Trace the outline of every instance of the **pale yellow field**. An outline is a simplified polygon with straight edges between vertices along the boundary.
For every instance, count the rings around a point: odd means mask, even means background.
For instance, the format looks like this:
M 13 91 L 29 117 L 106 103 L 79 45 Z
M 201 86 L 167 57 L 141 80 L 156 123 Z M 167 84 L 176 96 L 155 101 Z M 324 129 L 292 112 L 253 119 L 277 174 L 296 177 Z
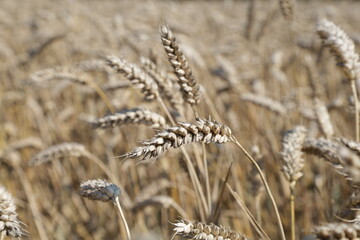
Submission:
M 175 222 L 183 218 L 216 224 L 228 227 L 253 239 L 259 239 L 247 216 L 226 187 L 222 190 L 224 180 L 229 170 L 228 183 L 237 193 L 271 239 L 281 239 L 273 207 L 250 161 L 233 143 L 211 144 L 192 143 L 184 145 L 198 177 L 207 202 L 208 212 L 201 210 L 198 195 L 194 189 L 183 153 L 180 149 L 170 149 L 158 159 L 138 164 L 138 159 L 125 159 L 120 157 L 140 145 L 140 141 L 152 138 L 157 131 L 142 124 L 126 124 L 108 129 L 94 129 L 84 120 L 109 114 L 111 106 L 117 111 L 139 107 L 148 109 L 161 115 L 172 125 L 159 101 L 144 101 L 141 91 L 131 86 L 130 81 L 106 65 L 105 56 L 114 55 L 140 66 L 140 57 L 150 57 L 157 60 L 158 67 L 176 81 L 162 44 L 159 31 L 161 25 L 166 25 L 172 30 L 194 73 L 196 82 L 205 88 L 205 96 L 193 110 L 189 104 L 183 103 L 184 115 L 178 116 L 166 100 L 165 105 L 179 121 L 195 122 L 195 112 L 202 118 L 210 118 L 229 127 L 239 141 L 259 162 L 278 207 L 287 239 L 291 239 L 290 196 L 289 184 L 281 171 L 282 161 L 280 156 L 282 133 L 302 124 L 307 130 L 307 138 L 317 139 L 321 137 L 356 139 L 355 118 L 351 86 L 327 48 L 322 48 L 320 39 L 316 32 L 316 24 L 319 19 L 326 18 L 342 28 L 355 43 L 356 49 L 360 53 L 360 1 L 297 1 L 293 20 L 285 20 L 281 13 L 278 1 L 257 0 L 251 12 L 248 1 L 134 1 L 96 0 L 36 1 L 2 0 L 0 10 L 0 182 L 14 198 L 19 219 L 26 234 L 21 239 L 68 239 L 126 239 L 114 204 L 89 200 L 79 196 L 80 182 L 90 179 L 105 179 L 111 182 L 110 175 L 122 186 L 120 199 L 133 239 L 171 239 Z M 295 191 L 296 239 L 301 239 L 310 234 L 315 226 L 331 222 L 340 222 L 339 218 L 353 219 L 356 212 L 349 210 L 349 197 L 354 190 L 334 168 L 321 158 L 304 153 L 304 176 L 297 181 Z M 40 151 L 64 142 L 75 142 L 84 145 L 89 152 L 105 164 L 107 173 L 87 157 L 66 157 L 36 166 L 29 166 L 30 159 Z M 310 77 L 318 84 L 319 98 L 328 111 L 334 132 L 330 134 L 324 132 L 314 111 L 313 87 Z M 71 77 L 43 75 L 34 80 L 35 72 L 56 67 L 53 72 L 69 70 Z M 279 111 L 255 104 L 245 99 L 249 93 L 268 98 L 264 100 Z M 99 60 L 103 67 L 89 68 L 87 60 Z M 360 165 L 357 157 L 349 168 L 356 174 Z M 113 90 L 106 88 L 109 84 L 120 83 L 126 87 Z M 221 195 L 219 217 L 212 216 Z M 106 96 L 101 96 L 89 82 L 96 84 Z M 83 85 L 72 82 L 80 79 L 87 82 Z M 210 190 L 205 186 L 208 175 Z

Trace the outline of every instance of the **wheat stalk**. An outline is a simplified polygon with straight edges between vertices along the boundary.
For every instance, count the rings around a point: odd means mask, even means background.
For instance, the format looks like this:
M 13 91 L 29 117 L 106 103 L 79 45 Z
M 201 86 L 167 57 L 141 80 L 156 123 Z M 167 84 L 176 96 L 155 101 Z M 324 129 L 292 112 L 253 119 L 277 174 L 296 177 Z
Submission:
M 174 89 L 173 83 L 167 75 L 166 72 L 160 70 L 155 62 L 150 59 L 143 57 L 142 56 L 140 60 L 144 70 L 146 72 L 155 80 L 158 85 L 160 94 L 170 101 L 170 103 L 173 108 L 180 113 L 184 112 L 183 111 L 183 100 L 180 94 L 177 90 L 178 89 Z
M 5 234 L 12 237 L 16 238 L 20 238 L 23 234 L 23 232 L 21 228 L 21 223 L 18 219 L 17 216 L 16 207 L 12 196 L 9 192 L 8 193 L 4 187 L 0 186 L 0 234 Z
M 318 22 L 317 27 L 317 32 L 320 37 L 323 41 L 323 45 L 330 48 L 330 52 L 335 56 L 338 66 L 340 66 L 342 70 L 347 77 L 350 82 L 354 98 L 355 104 L 355 127 L 356 141 L 359 142 L 360 140 L 360 130 L 359 126 L 360 122 L 359 117 L 359 111 L 358 94 L 356 88 L 356 83 L 360 84 L 359 83 L 360 79 L 360 65 L 359 56 L 356 52 L 354 43 L 344 31 L 337 26 L 333 22 L 323 19 Z
M 295 187 L 297 181 L 303 176 L 304 160 L 302 157 L 302 147 L 305 140 L 307 129 L 302 126 L 298 126 L 291 130 L 286 132 L 283 137 L 282 142 L 282 151 L 280 154 L 283 161 L 282 170 L 284 174 L 286 179 L 290 184 L 290 188 L 291 194 L 290 198 L 291 210 L 291 239 L 295 240 Z
M 230 141 L 231 133 L 230 128 L 224 125 L 210 119 L 209 120 L 205 119 L 197 118 L 194 123 L 178 122 L 177 126 L 167 128 L 161 131 L 155 135 L 152 139 L 142 142 L 142 146 L 136 148 L 130 152 L 124 155 L 125 158 L 130 158 L 139 157 L 143 160 L 159 157 L 161 155 L 171 148 L 177 148 L 183 145 L 195 142 L 214 143 L 224 143 Z
M 182 51 L 179 47 L 173 34 L 168 27 L 163 25 L 160 29 L 161 36 L 161 40 L 169 60 L 174 72 L 178 78 L 178 83 L 180 87 L 180 91 L 182 92 L 184 101 L 188 103 L 193 106 L 199 104 L 202 97 L 203 93 L 199 85 L 198 85 L 186 59 Z
M 340 165 L 342 160 L 341 159 L 337 152 L 339 145 L 338 143 L 327 139 L 321 138 L 317 138 L 319 139 L 306 139 L 303 145 L 302 150 L 303 152 L 323 158 L 329 162 L 333 165 Z
M 40 152 L 31 158 L 28 164 L 33 166 L 40 165 L 51 161 L 58 160 L 71 157 L 85 157 L 89 159 L 95 163 L 111 180 L 121 187 L 121 185 L 117 179 L 114 175 L 102 161 L 97 157 L 88 151 L 84 145 L 78 143 L 70 142 L 66 142 L 60 144 L 54 145 Z M 129 208 L 132 206 L 132 202 L 126 192 L 123 192 L 125 207 Z
M 329 48 L 331 53 L 335 56 L 338 65 L 346 75 L 349 81 L 355 80 L 359 79 L 360 75 L 360 67 L 359 56 L 355 50 L 355 44 L 345 32 L 331 21 L 325 19 L 321 19 L 317 24 L 317 32 L 323 42 L 324 46 Z
M 341 139 L 344 145 L 329 141 L 330 140 L 320 139 L 316 140 L 312 139 L 306 141 L 302 149 L 305 153 L 313 154 L 323 158 L 329 162 L 336 170 L 340 175 L 344 176 L 351 186 L 356 187 L 360 187 L 360 158 L 356 149 L 353 145 L 354 141 L 350 144 L 349 140 Z
M 167 209 L 171 207 L 175 209 L 183 218 L 187 218 L 188 216 L 187 214 L 181 206 L 174 201 L 171 197 L 164 195 L 156 195 L 158 196 L 153 196 L 149 198 L 143 199 L 136 202 L 135 203 L 133 208 L 131 209 L 135 212 L 146 207 L 146 206 L 155 205 L 159 205 L 163 208 L 165 208 Z
M 114 112 L 114 108 L 109 99 L 102 89 L 98 85 L 98 84 L 91 79 L 88 74 L 84 72 L 81 68 L 72 67 L 74 68 L 64 67 L 55 67 L 36 72 L 31 75 L 31 79 L 36 83 L 42 83 L 45 81 L 49 81 L 54 79 L 65 80 L 78 84 L 84 85 L 88 85 L 89 87 L 93 88 L 107 106 L 111 112 Z
M 174 227 L 175 235 L 179 235 L 183 237 L 188 239 L 209 240 L 222 240 L 220 239 L 229 240 L 248 240 L 249 238 L 242 234 L 226 228 L 221 226 L 218 226 L 214 224 L 207 224 L 195 221 L 181 220 L 174 224 L 175 228 Z
M 314 98 L 315 112 L 320 128 L 328 140 L 329 139 L 334 135 L 334 130 L 333 126 L 331 122 L 330 116 L 326 106 L 319 98 L 316 97 Z
M 119 201 L 120 189 L 116 184 L 110 183 L 105 180 L 102 180 L 99 179 L 95 180 L 91 180 L 85 181 L 80 184 L 81 192 L 80 190 L 80 195 L 87 198 L 91 200 L 101 201 L 106 202 L 111 201 L 116 205 L 120 215 L 121 219 L 126 231 L 126 235 L 128 240 L 131 240 L 131 237 L 129 228 L 122 209 Z
M 35 72 L 35 73 L 31 74 L 30 78 L 36 83 L 42 83 L 45 81 L 49 81 L 54 79 L 65 80 L 79 84 L 85 85 L 88 84 L 89 78 L 88 74 L 84 73 L 82 70 L 66 67 L 53 67 L 55 68 L 50 68 Z
M 93 127 L 98 128 L 111 128 L 122 125 L 127 124 L 143 124 L 151 127 L 152 128 L 160 128 L 166 126 L 166 122 L 165 118 L 158 114 L 149 110 L 145 109 L 137 108 L 132 108 L 134 109 L 125 110 L 112 114 L 107 115 L 101 118 L 96 119 L 92 120 L 87 120 Z
M 244 101 L 252 103 L 265 108 L 277 114 L 281 115 L 285 115 L 287 111 L 285 107 L 283 104 L 275 100 L 262 95 L 255 94 L 249 93 L 244 93 L 246 94 L 242 94 L 241 99 Z
M 85 147 L 84 145 L 72 142 L 68 142 L 64 143 L 52 146 L 40 152 L 30 159 L 32 160 L 29 161 L 29 165 L 40 165 L 47 162 L 64 158 L 70 157 L 74 157 L 87 156 L 88 152 Z
M 135 87 L 139 88 L 144 95 L 146 100 L 154 100 L 158 95 L 158 86 L 152 77 L 149 75 L 136 65 L 128 62 L 126 60 L 119 58 L 115 56 L 107 56 L 106 59 L 107 64 L 117 72 L 125 76 Z

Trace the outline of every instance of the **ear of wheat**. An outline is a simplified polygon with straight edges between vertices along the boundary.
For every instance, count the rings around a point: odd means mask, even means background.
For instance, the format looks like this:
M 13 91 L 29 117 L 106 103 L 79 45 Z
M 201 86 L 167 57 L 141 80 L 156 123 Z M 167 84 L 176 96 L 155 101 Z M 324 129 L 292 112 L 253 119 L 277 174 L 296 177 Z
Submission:
M 331 239 L 334 240 L 355 239 L 359 239 L 360 235 L 360 226 L 355 224 L 339 223 L 329 223 L 329 224 L 321 226 L 315 227 L 313 231 L 318 239 L 321 240 L 327 240 Z
M 296 0 L 279 0 L 280 7 L 283 15 L 286 20 L 290 20 L 293 19 L 294 11 L 294 7 L 295 3 L 293 2 Z
M 329 139 L 334 135 L 334 129 L 330 119 L 330 116 L 326 106 L 325 105 L 319 98 L 315 98 L 314 100 L 315 108 L 315 112 L 317 119 L 318 122 L 320 126 L 320 128 L 326 137 Z
M 130 152 L 124 155 L 125 158 L 129 158 L 140 157 L 144 160 L 158 157 L 164 153 L 171 148 L 177 148 L 183 145 L 195 142 L 214 143 L 223 143 L 227 142 L 231 140 L 231 132 L 230 128 L 224 125 L 211 120 L 197 118 L 194 123 L 178 122 L 177 126 L 167 128 L 161 131 L 155 135 L 152 139 L 142 142 L 142 146 L 136 148 Z
M 182 92 L 184 101 L 192 105 L 196 105 L 199 104 L 201 99 L 203 95 L 203 91 L 197 83 L 194 76 L 192 71 L 183 53 L 179 47 L 173 34 L 168 27 L 163 25 L 160 29 L 161 36 L 161 40 L 169 60 L 174 72 L 177 76 L 181 92 Z
M 157 64 L 150 59 L 143 57 L 141 57 L 140 61 L 141 61 L 143 68 L 157 83 L 159 87 L 159 91 L 161 95 L 165 97 L 170 103 L 173 108 L 180 113 L 182 113 L 183 109 L 183 100 L 180 93 L 179 93 L 177 89 L 174 88 L 173 83 L 169 78 L 166 73 L 158 69 Z
M 107 64 L 117 72 L 124 75 L 135 87 L 139 88 L 144 95 L 146 100 L 152 100 L 156 98 L 158 94 L 158 86 L 152 77 L 149 75 L 136 65 L 130 63 L 123 59 L 119 58 L 115 56 L 108 56 L 106 59 Z
M 360 78 L 360 67 L 359 56 L 356 52 L 354 43 L 344 31 L 337 26 L 333 22 L 323 19 L 318 22 L 317 27 L 317 32 L 320 37 L 323 41 L 324 46 L 329 47 L 331 52 L 336 58 L 337 64 L 343 71 L 350 81 L 352 80 L 356 80 Z
M 287 111 L 284 105 L 281 103 L 273 99 L 260 95 L 250 93 L 246 93 L 241 96 L 241 99 L 244 101 L 252 103 L 265 108 L 277 114 L 281 115 L 285 115 Z
M 101 118 L 96 119 L 92 120 L 87 120 L 93 127 L 98 128 L 110 128 L 126 124 L 142 124 L 147 125 L 153 128 L 160 128 L 166 126 L 166 122 L 165 118 L 158 114 L 149 110 L 138 108 L 134 108 L 132 109 L 124 110 L 116 113 L 107 115 Z
M 297 126 L 292 130 L 286 132 L 282 140 L 282 151 L 280 154 L 283 161 L 282 170 L 286 178 L 289 182 L 293 189 L 298 179 L 302 177 L 303 175 L 304 160 L 302 157 L 302 151 L 303 144 L 305 140 L 306 134 L 307 131 L 305 127 L 301 126 Z
M 337 152 L 339 145 L 338 143 L 324 138 L 320 138 L 316 139 L 306 139 L 303 145 L 302 150 L 303 152 L 317 156 L 321 158 L 323 158 L 329 162 L 333 165 L 341 165 L 341 159 Z
M 105 202 L 110 201 L 115 201 L 115 198 L 119 196 L 120 194 L 120 190 L 117 185 L 107 182 L 108 181 L 97 179 L 99 180 L 89 180 L 81 183 L 80 186 L 81 189 L 80 194 L 82 196 L 88 198 L 92 200 L 96 200 Z
M 3 231 L 8 236 L 12 237 L 17 238 L 21 237 L 23 234 L 22 230 L 20 226 L 21 224 L 17 217 L 16 208 L 14 201 L 10 193 L 6 191 L 5 187 L 0 186 L 0 235 Z
M 181 220 L 173 225 L 175 225 L 174 231 L 176 235 L 180 235 L 185 238 L 191 239 L 206 240 L 217 240 L 221 239 L 232 240 L 248 240 L 249 238 L 242 234 L 238 233 L 234 231 L 221 226 L 218 226 L 214 224 L 206 224 L 199 222 L 193 222 L 186 220 Z
M 351 186 L 356 187 L 360 187 L 360 158 L 357 154 L 356 150 L 353 149 L 338 143 L 323 139 L 311 140 L 306 140 L 302 150 L 307 153 L 316 155 L 319 157 L 323 158 L 331 164 L 336 170 L 340 175 L 344 176 Z M 349 140 L 341 140 L 349 145 Z
M 81 70 L 64 67 L 54 67 L 56 68 L 51 68 L 43 70 L 36 72 L 31 75 L 31 79 L 36 83 L 42 83 L 45 81 L 49 81 L 54 79 L 65 80 L 76 83 L 84 85 L 88 84 L 88 80 L 89 76 Z
M 52 146 L 42 151 L 36 155 L 29 161 L 29 165 L 39 165 L 44 163 L 47 162 L 67 157 L 75 157 L 86 156 L 88 155 L 88 151 L 86 149 L 84 145 L 77 143 L 71 142 L 67 142 L 65 143 L 64 143 Z
M 115 184 L 108 182 L 105 180 L 98 179 L 89 180 L 85 181 L 80 184 L 80 195 L 87 198 L 91 200 L 107 202 L 111 201 L 116 205 L 124 227 L 126 231 L 126 236 L 128 240 L 131 240 L 131 236 L 129 228 L 119 201 L 119 196 L 121 192 L 119 187 Z
M 340 141 L 349 149 L 353 151 L 353 152 L 359 156 L 360 156 L 360 143 L 344 138 L 341 138 Z

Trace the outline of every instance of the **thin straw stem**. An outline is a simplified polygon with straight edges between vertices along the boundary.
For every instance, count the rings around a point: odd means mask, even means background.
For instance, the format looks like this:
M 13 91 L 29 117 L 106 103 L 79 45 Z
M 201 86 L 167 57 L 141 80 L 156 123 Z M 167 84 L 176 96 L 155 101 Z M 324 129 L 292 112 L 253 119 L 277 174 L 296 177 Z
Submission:
M 205 216 L 209 216 L 209 209 L 207 205 L 206 199 L 199 180 L 194 167 L 188 154 L 186 150 L 182 145 L 180 148 L 185 158 L 185 160 L 188 170 L 189 171 L 191 180 L 195 191 L 200 198 L 200 200 L 196 198 L 199 204 L 203 211 L 202 212 L 200 207 L 200 213 L 200 214 L 203 221 L 205 221 Z M 157 96 L 157 99 L 160 105 L 165 112 L 167 116 L 174 127 L 176 125 L 175 121 L 172 117 L 162 99 L 160 96 Z
M 105 104 L 110 111 L 111 113 L 115 113 L 115 109 L 113 105 L 110 100 L 105 93 L 94 81 L 90 81 L 89 84 L 96 92 L 98 94 Z
M 2 231 L 0 236 L 0 240 L 4 240 L 5 238 L 5 231 Z
M 115 205 L 117 206 L 121 219 L 126 231 L 127 239 L 130 240 L 131 240 L 131 237 L 129 228 L 123 212 L 120 204 L 119 199 L 117 196 L 115 199 Z
M 265 187 L 267 193 L 270 199 L 273 206 L 275 212 L 278 225 L 282 240 L 286 240 L 286 239 L 282 223 L 280 215 L 274 198 L 269 187 L 264 175 L 261 169 L 257 163 L 245 149 L 238 141 L 233 135 L 232 138 L 233 141 L 238 147 L 254 165 L 260 176 L 261 180 L 263 183 Z
M 87 153 L 86 156 L 88 158 L 94 162 L 111 180 L 114 183 L 122 189 L 124 189 L 118 180 L 118 179 L 100 159 L 94 155 L 90 153 Z M 125 191 L 122 191 L 123 200 L 124 200 L 126 204 L 125 207 L 131 207 L 132 203 L 131 199 Z
M 42 220 L 42 216 L 39 209 L 37 204 L 32 186 L 27 178 L 25 173 L 22 168 L 22 167 L 17 164 L 14 167 L 17 174 L 22 185 L 29 203 L 29 207 L 34 219 L 35 224 L 39 234 L 39 238 L 42 240 L 47 240 L 49 239 L 45 231 L 45 227 Z
M 210 183 L 209 179 L 208 168 L 206 156 L 206 152 L 205 143 L 202 143 L 203 160 L 204 170 L 205 184 L 206 188 L 207 200 L 209 202 L 207 202 L 209 210 L 210 215 L 211 213 L 211 194 Z
M 289 189 L 291 190 L 290 200 L 291 216 L 291 240 L 295 240 L 295 199 L 294 188 Z
M 356 138 L 356 142 L 359 142 L 360 138 L 359 121 L 359 103 L 358 96 L 356 88 L 355 80 L 352 80 L 351 82 L 351 86 L 353 94 L 355 107 L 355 126 Z

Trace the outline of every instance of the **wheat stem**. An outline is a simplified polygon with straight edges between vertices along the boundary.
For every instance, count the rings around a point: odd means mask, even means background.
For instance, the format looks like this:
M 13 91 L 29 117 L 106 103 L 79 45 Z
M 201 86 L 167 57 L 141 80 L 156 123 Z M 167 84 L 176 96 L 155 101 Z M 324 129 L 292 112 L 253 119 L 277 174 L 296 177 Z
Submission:
M 115 199 L 115 205 L 117 206 L 121 219 L 126 231 L 127 239 L 130 240 L 131 240 L 131 237 L 129 228 L 123 212 L 120 204 L 119 199 L 117 196 Z
M 205 182 L 207 198 L 207 202 L 209 210 L 210 215 L 211 213 L 211 197 L 211 193 L 209 177 L 207 161 L 206 156 L 206 152 L 205 143 L 202 143 L 203 160 L 204 168 L 204 172 Z
M 356 88 L 355 80 L 352 80 L 351 82 L 351 86 L 353 94 L 355 106 L 355 126 L 356 138 L 356 142 L 359 142 L 360 138 L 359 121 L 359 103 L 358 96 Z
M 180 148 L 185 158 L 185 160 L 188 170 L 189 171 L 191 180 L 195 191 L 199 197 L 200 198 L 196 198 L 197 201 L 199 206 L 202 206 L 203 211 L 202 212 L 200 208 L 200 212 L 202 220 L 205 220 L 205 216 L 209 216 L 209 209 L 206 203 L 206 201 L 204 193 L 201 187 L 200 182 L 197 176 L 195 169 L 187 152 L 183 146 L 180 147 Z M 165 112 L 171 123 L 174 127 L 176 125 L 175 121 L 169 112 L 161 97 L 158 94 L 157 99 L 160 105 Z
M 267 193 L 270 199 L 273 206 L 275 212 L 278 225 L 282 240 L 286 240 L 286 239 L 282 223 L 280 215 L 274 198 L 269 187 L 264 175 L 261 169 L 257 163 L 246 150 L 238 141 L 235 137 L 236 136 L 232 136 L 232 140 L 237 146 L 246 156 L 252 163 L 256 168 L 264 185 Z
M 14 167 L 17 174 L 25 192 L 25 194 L 29 202 L 29 207 L 34 219 L 35 224 L 39 234 L 39 238 L 42 240 L 47 240 L 49 239 L 45 231 L 45 227 L 42 221 L 42 217 L 39 209 L 35 199 L 34 190 L 33 190 L 31 185 L 29 179 L 27 179 L 26 175 L 21 166 L 20 166 L 16 164 Z
M 294 188 L 291 188 L 290 202 L 291 214 L 291 240 L 295 240 L 295 199 Z
M 115 109 L 113 105 L 110 100 L 102 89 L 93 81 L 89 81 L 89 85 L 93 88 L 103 101 L 106 104 L 107 108 L 112 112 L 110 113 L 115 113 Z

